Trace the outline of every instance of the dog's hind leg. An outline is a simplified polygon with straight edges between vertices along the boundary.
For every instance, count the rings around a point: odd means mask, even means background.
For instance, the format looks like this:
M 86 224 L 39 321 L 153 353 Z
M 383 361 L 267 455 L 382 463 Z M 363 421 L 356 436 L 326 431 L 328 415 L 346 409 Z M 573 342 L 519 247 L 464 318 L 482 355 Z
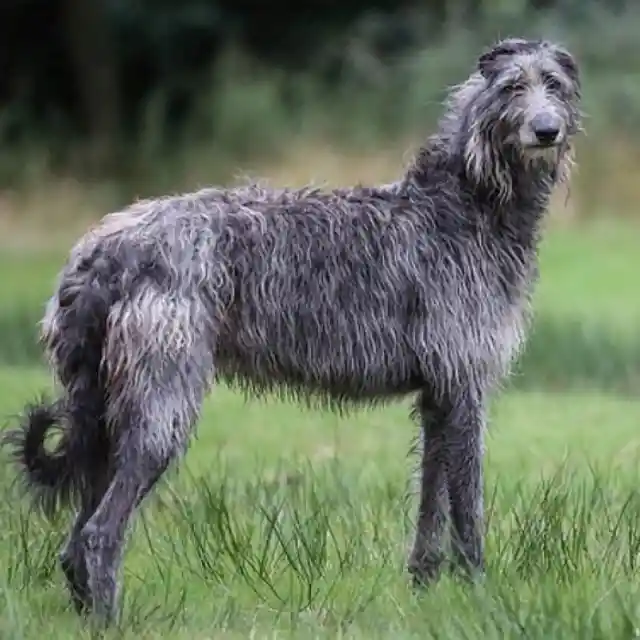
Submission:
M 125 313 L 119 328 L 125 331 L 124 339 L 113 343 L 108 355 L 117 366 L 112 373 L 107 406 L 107 414 L 114 440 L 113 459 L 113 473 L 108 487 L 97 508 L 82 528 L 81 535 L 94 614 L 106 624 L 116 615 L 118 576 L 128 525 L 137 507 L 168 467 L 186 448 L 192 428 L 199 415 L 202 402 L 208 390 L 213 370 L 213 350 L 196 325 L 193 317 L 171 327 L 173 332 L 149 332 L 147 326 L 138 327 L 139 316 Z M 183 339 L 176 340 L 176 332 L 180 332 Z M 118 362 L 118 354 L 125 358 Z
M 190 428 L 195 421 L 204 392 L 203 386 L 196 392 L 193 388 L 187 389 L 179 375 L 168 376 L 149 373 L 149 380 L 159 387 L 150 393 L 150 397 L 128 402 L 120 408 L 118 426 L 121 435 L 115 457 L 113 477 L 98 507 L 83 527 L 81 534 L 88 576 L 88 582 L 95 614 L 107 622 L 113 617 L 116 611 L 118 573 L 125 542 L 126 530 L 136 508 L 150 491 L 172 461 L 181 454 L 186 447 Z
M 81 505 L 74 522 L 68 539 L 59 556 L 60 565 L 67 581 L 73 604 L 77 612 L 81 613 L 90 607 L 91 603 L 87 571 L 84 554 L 83 541 L 81 535 L 82 530 L 89 519 L 98 507 L 105 493 L 109 483 L 108 469 L 104 467 L 96 470 L 95 474 L 89 481 L 81 500 Z
M 105 394 L 100 375 L 103 335 L 103 326 L 97 330 L 74 308 L 71 313 L 68 305 L 66 314 L 63 318 L 66 324 L 62 344 L 63 348 L 58 348 L 58 374 L 64 389 L 65 418 L 67 422 L 71 473 L 74 479 L 71 493 L 78 511 L 66 543 L 59 554 L 59 561 L 64 574 L 74 607 L 79 614 L 91 606 L 88 579 L 80 532 L 99 504 L 109 484 L 111 471 L 111 436 L 105 417 Z M 81 298 L 75 298 L 74 305 L 82 307 L 84 303 Z

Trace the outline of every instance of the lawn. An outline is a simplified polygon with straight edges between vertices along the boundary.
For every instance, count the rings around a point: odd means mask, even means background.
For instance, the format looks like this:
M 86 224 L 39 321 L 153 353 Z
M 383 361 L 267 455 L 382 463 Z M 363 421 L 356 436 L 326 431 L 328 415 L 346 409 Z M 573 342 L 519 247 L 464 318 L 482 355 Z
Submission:
M 415 595 L 409 587 L 404 565 L 411 538 L 415 500 L 405 497 L 417 460 L 406 457 L 416 427 L 409 421 L 407 403 L 339 418 L 274 401 L 249 403 L 223 387 L 210 397 L 185 462 L 161 484 L 136 523 L 125 560 L 122 621 L 112 637 L 243 638 L 443 638 L 625 639 L 640 636 L 640 584 L 637 573 L 640 556 L 640 394 L 615 395 L 594 387 L 554 392 L 543 386 L 526 391 L 510 388 L 492 400 L 486 462 L 487 577 L 475 588 L 446 576 L 429 591 Z M 581 230 L 557 229 L 545 243 L 535 308 L 560 322 L 567 318 L 610 327 L 613 333 L 631 334 L 640 317 L 640 298 L 637 293 L 637 229 L 610 225 Z M 71 610 L 55 558 L 66 531 L 67 515 L 50 524 L 28 510 L 10 485 L 11 469 L 0 472 L 0 536 L 0 638 L 89 637 L 89 633 Z M 49 377 L 38 367 L 0 367 L 0 416 L 10 415 L 49 384 Z M 5 309 L 14 296 L 35 304 L 49 292 L 57 261 L 43 256 L 27 276 L 4 281 L 0 305 Z M 5 258 L 2 265 L 20 274 L 19 258 Z

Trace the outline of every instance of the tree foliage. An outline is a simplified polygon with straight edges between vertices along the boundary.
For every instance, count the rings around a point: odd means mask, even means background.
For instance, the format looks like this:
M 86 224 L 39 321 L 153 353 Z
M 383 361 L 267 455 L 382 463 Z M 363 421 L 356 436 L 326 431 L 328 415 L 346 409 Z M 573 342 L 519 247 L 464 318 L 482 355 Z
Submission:
M 79 135 L 92 140 L 99 158 L 108 157 L 118 138 L 134 130 L 151 95 L 162 89 L 170 122 L 180 122 L 221 54 L 235 46 L 268 67 L 295 69 L 314 67 L 329 82 L 334 82 L 350 52 L 356 35 L 380 61 L 397 56 L 414 46 L 438 41 L 452 23 L 476 29 L 492 21 L 496 13 L 556 12 L 561 20 L 576 21 L 588 4 L 605 6 L 607 11 L 621 10 L 633 0 L 384 0 L 310 0 L 304 4 L 277 0 L 265 3 L 245 0 L 7 0 L 0 4 L 0 53 L 3 72 L 0 76 L 0 99 L 3 106 L 0 133 L 5 143 L 29 133 Z

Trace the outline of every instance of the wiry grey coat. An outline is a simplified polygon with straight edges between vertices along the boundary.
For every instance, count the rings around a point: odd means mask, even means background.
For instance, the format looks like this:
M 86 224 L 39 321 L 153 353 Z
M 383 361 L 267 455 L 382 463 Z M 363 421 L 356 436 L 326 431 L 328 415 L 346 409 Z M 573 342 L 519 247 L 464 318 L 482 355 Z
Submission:
M 77 504 L 79 514 L 61 560 L 77 608 L 91 607 L 108 618 L 115 612 L 117 575 L 127 524 L 135 509 L 169 464 L 186 446 L 204 397 L 217 378 L 257 393 L 274 390 L 337 407 L 382 401 L 415 393 L 423 433 L 421 494 L 415 543 L 408 566 L 419 583 L 435 575 L 442 559 L 440 540 L 446 516 L 450 516 L 456 556 L 465 567 L 482 569 L 482 435 L 487 394 L 503 377 L 524 339 L 541 222 L 555 184 L 567 178 L 571 160 L 571 139 L 578 130 L 580 85 L 576 63 L 567 51 L 548 42 L 504 40 L 479 58 L 477 71 L 453 91 L 437 133 L 427 140 L 399 182 L 379 188 L 275 190 L 252 185 L 234 189 L 206 189 L 195 193 L 141 202 L 107 217 L 74 246 L 42 324 L 44 342 L 61 387 L 60 400 L 28 407 L 22 428 L 8 435 L 28 478 L 51 509 L 64 499 Z M 58 423 L 64 436 L 54 454 L 44 452 L 44 433 Z

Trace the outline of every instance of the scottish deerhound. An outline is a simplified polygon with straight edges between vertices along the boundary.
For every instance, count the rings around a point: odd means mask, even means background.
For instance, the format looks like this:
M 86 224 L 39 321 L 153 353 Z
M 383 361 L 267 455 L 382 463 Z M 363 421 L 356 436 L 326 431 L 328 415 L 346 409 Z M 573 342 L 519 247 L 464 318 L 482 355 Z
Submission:
M 42 337 L 62 391 L 60 399 L 27 406 L 22 425 L 6 437 L 42 505 L 51 510 L 67 502 L 79 511 L 60 559 L 75 605 L 109 620 L 117 610 L 116 595 L 125 534 L 135 510 L 169 465 L 185 450 L 204 397 L 217 379 L 257 394 L 278 390 L 299 400 L 340 408 L 417 394 L 416 413 L 421 423 L 421 487 L 415 540 L 408 564 L 415 583 L 422 584 L 436 577 L 443 560 L 445 523 L 450 521 L 455 563 L 472 576 L 484 568 L 482 459 L 486 396 L 503 379 L 522 342 L 527 324 L 540 228 L 554 186 L 569 177 L 573 137 L 580 129 L 580 85 L 577 64 L 566 50 L 549 42 L 507 39 L 480 56 L 475 73 L 452 91 L 437 133 L 427 140 L 399 182 L 379 188 L 272 190 L 254 184 L 235 189 L 205 189 L 192 194 L 145 201 L 108 216 L 75 245 L 42 321 Z M 45 433 L 56 426 L 62 436 L 51 452 L 44 448 Z

